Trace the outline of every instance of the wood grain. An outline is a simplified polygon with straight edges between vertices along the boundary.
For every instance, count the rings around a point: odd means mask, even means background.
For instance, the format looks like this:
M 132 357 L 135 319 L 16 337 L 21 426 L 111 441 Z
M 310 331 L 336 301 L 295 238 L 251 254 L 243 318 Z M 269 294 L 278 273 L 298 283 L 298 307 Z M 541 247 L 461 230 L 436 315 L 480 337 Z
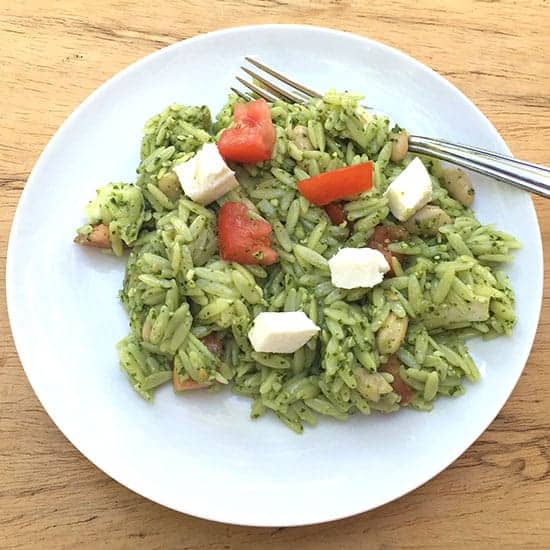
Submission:
M 353 1 L 263 0 L 111 2 L 25 0 L 0 3 L 0 78 L 3 102 L 0 118 L 0 256 L 0 304 L 4 313 L 0 318 L 0 548 L 184 548 L 188 549 L 277 548 L 331 549 L 350 548 L 550 548 L 550 423 L 547 404 L 550 394 L 550 298 L 545 294 L 540 325 L 530 359 L 515 391 L 501 413 L 478 441 L 446 471 L 409 495 L 374 511 L 341 521 L 303 528 L 269 529 L 238 527 L 208 522 L 167 510 L 138 496 L 108 478 L 75 450 L 47 417 L 26 380 L 14 348 L 5 311 L 4 266 L 11 219 L 28 174 L 44 146 L 67 115 L 101 83 L 138 58 L 181 39 L 222 27 L 267 22 L 292 22 L 329 26 L 369 36 L 401 49 L 437 70 L 473 99 L 497 127 L 516 155 L 550 166 L 550 3 L 546 1 L 461 2 Z M 547 255 L 550 241 L 550 203 L 535 199 Z M 549 270 L 545 268 L 545 283 L 549 284 Z

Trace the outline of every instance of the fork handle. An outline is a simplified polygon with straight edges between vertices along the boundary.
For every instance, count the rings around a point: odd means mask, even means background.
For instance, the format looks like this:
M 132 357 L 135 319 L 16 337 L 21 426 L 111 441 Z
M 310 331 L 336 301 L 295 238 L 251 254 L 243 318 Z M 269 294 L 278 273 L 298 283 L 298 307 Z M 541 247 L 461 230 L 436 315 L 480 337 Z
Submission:
M 409 140 L 409 151 L 418 153 L 440 159 L 493 178 L 546 198 L 550 198 L 550 169 L 543 166 L 515 159 L 515 158 L 468 146 L 463 146 L 442 140 L 410 135 Z

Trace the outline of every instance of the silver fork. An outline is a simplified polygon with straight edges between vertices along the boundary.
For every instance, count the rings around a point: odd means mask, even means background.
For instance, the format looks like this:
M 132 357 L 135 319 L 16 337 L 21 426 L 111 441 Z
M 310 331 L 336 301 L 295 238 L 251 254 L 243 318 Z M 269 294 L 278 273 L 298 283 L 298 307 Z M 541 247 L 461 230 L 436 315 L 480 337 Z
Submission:
M 433 157 L 493 178 L 546 198 L 550 198 L 550 168 L 541 165 L 520 160 L 481 148 L 449 142 L 445 140 L 410 134 L 408 145 L 409 151 Z M 261 86 L 237 76 L 236 79 L 250 91 L 244 92 L 235 88 L 230 89 L 247 101 L 258 95 L 270 102 L 280 99 L 294 103 L 303 103 L 314 98 L 321 98 L 322 94 L 288 77 L 251 57 L 244 57 L 250 64 L 261 70 L 263 74 L 244 66 L 240 68 L 261 85 Z

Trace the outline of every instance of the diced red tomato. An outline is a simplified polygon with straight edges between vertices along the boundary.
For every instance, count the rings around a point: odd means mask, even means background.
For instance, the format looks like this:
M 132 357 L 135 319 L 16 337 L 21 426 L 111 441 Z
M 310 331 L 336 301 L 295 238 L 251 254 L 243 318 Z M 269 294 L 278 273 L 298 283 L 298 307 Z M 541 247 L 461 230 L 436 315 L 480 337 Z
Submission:
M 277 252 L 271 248 L 271 224 L 262 220 L 251 219 L 249 210 L 244 204 L 236 202 L 226 202 L 221 207 L 218 216 L 218 234 L 220 257 L 224 260 L 237 262 L 243 264 L 269 265 L 275 263 L 278 258 Z
M 372 162 L 368 162 L 323 173 L 308 179 L 298 182 L 298 189 L 303 196 L 307 198 L 310 202 L 318 206 L 323 206 L 328 204 L 372 189 L 373 171 L 373 166 Z
M 401 377 L 399 373 L 400 365 L 399 361 L 395 355 L 392 355 L 386 364 L 381 367 L 381 371 L 391 373 L 395 380 L 392 383 L 393 390 L 401 397 L 400 405 L 405 406 L 412 400 L 415 395 L 415 391 L 409 386 L 406 383 Z
M 325 211 L 334 225 L 339 225 L 343 223 L 347 219 L 345 210 L 343 204 L 340 202 L 332 202 L 323 207 Z
M 178 392 L 201 389 L 206 388 L 212 385 L 213 381 L 201 382 L 197 382 L 191 379 L 182 380 L 177 374 L 175 369 L 173 369 L 173 386 L 175 391 Z M 207 347 L 210 352 L 217 356 L 223 355 L 223 344 L 216 332 L 212 333 L 202 338 L 201 337 L 201 342 Z
M 223 344 L 219 337 L 217 333 L 214 332 L 202 338 L 201 337 L 201 341 L 212 354 L 219 356 L 223 354 Z
M 218 149 L 225 160 L 243 163 L 252 164 L 270 159 L 272 154 L 276 139 L 276 133 L 272 122 L 270 109 L 264 98 L 246 103 L 236 103 L 234 109 L 234 125 L 222 132 L 218 142 Z
M 173 387 L 176 392 L 201 389 L 206 388 L 212 385 L 212 382 L 199 383 L 191 379 L 181 380 L 177 374 L 175 369 L 173 369 Z
M 403 255 L 397 253 L 393 253 L 388 249 L 388 245 L 394 242 L 407 239 L 409 235 L 408 231 L 404 228 L 400 226 L 390 226 L 378 225 L 375 229 L 373 234 L 367 243 L 367 246 L 378 250 L 382 253 L 390 266 L 390 270 L 387 275 L 389 277 L 394 276 L 392 265 L 392 257 L 395 256 L 400 262 L 403 258 Z

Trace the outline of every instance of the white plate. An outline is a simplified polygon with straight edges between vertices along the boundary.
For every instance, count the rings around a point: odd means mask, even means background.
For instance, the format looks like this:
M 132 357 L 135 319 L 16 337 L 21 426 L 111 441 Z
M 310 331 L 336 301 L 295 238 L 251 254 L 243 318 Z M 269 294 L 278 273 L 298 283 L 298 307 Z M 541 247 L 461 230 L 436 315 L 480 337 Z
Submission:
M 144 402 L 132 389 L 118 367 L 114 344 L 127 333 L 127 319 L 117 299 L 124 262 L 72 244 L 73 230 L 83 222 L 82 209 L 97 187 L 109 181 L 133 181 L 137 164 L 141 130 L 146 119 L 172 102 L 209 105 L 214 113 L 221 107 L 244 55 L 252 54 L 321 90 L 334 87 L 365 92 L 368 103 L 392 114 L 402 125 L 415 132 L 469 143 L 506 153 L 508 149 L 492 125 L 464 95 L 430 69 L 394 49 L 357 36 L 314 27 L 272 25 L 232 29 L 201 36 L 170 46 L 132 65 L 97 90 L 66 121 L 41 155 L 22 194 L 10 237 L 7 270 L 7 296 L 12 329 L 19 355 L 35 392 L 58 427 L 86 457 L 113 478 L 143 496 L 174 509 L 205 518 L 238 524 L 284 526 L 323 522 L 369 510 L 413 490 L 449 465 L 484 431 L 508 398 L 526 362 L 536 330 L 541 301 L 543 267 L 540 234 L 532 202 L 527 194 L 477 177 L 476 211 L 480 218 L 514 234 L 525 244 L 509 272 L 517 295 L 518 322 L 513 337 L 470 345 L 484 377 L 460 399 L 440 399 L 430 415 L 407 410 L 389 416 L 355 417 L 346 424 L 324 419 L 299 437 L 271 417 L 249 421 L 249 400 L 228 393 L 175 396 L 169 386 L 158 391 L 154 405 Z

